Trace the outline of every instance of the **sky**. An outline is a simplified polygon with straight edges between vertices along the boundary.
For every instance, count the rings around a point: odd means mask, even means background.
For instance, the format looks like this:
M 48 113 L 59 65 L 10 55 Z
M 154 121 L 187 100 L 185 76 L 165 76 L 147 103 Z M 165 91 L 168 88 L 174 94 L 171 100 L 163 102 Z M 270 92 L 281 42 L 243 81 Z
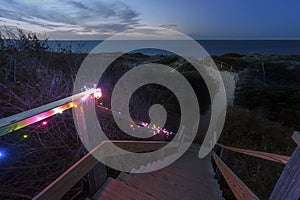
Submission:
M 3 30 L 7 27 L 13 29 L 18 28 L 37 33 L 51 39 L 76 39 L 80 40 L 89 39 L 97 39 L 102 40 L 116 33 L 145 26 L 163 27 L 173 29 L 188 35 L 195 39 L 300 39 L 300 11 L 300 0 L 189 0 L 87 0 L 1 0 L 0 5 L 0 29 Z

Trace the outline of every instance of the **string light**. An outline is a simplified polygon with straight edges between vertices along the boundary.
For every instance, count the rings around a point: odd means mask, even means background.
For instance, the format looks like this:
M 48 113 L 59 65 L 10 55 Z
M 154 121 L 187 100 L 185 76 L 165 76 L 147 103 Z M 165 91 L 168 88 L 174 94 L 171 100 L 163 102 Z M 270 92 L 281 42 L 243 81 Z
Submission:
M 102 92 L 100 88 L 97 88 L 95 92 L 94 91 L 94 96 L 96 99 L 100 99 L 102 96 Z
M 42 124 L 44 126 L 48 125 L 48 122 L 47 121 L 43 121 Z
M 25 135 L 23 135 L 24 140 L 25 139 L 29 137 L 26 133 Z
M 0 159 L 4 157 L 5 157 L 5 156 L 4 152 L 0 151 Z

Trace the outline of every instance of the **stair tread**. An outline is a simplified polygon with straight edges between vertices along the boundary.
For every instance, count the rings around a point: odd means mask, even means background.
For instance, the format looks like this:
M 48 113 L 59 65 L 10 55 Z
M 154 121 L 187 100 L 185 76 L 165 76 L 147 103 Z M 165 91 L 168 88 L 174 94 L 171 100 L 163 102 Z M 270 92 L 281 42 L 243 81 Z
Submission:
M 104 199 L 131 199 L 136 200 L 144 195 L 149 199 L 169 200 L 170 199 L 190 200 L 199 199 L 209 199 L 207 200 L 223 199 L 222 192 L 218 183 L 214 176 L 215 174 L 212 166 L 210 154 L 204 158 L 200 159 L 198 157 L 198 151 L 187 151 L 184 155 L 170 165 L 162 169 L 147 173 L 130 173 L 130 174 L 122 172 L 117 179 L 117 183 L 110 181 L 111 183 L 106 185 L 109 189 L 104 188 L 101 200 Z M 125 185 L 131 189 L 125 189 Z M 107 194 L 106 198 L 102 197 Z M 132 190 L 132 198 L 130 194 Z M 134 194 L 136 193 L 140 195 L 140 196 Z
M 93 198 L 96 200 L 154 200 L 156 199 L 136 189 L 117 180 L 110 178 L 109 178 L 105 184 L 103 188 L 105 188 L 95 197 Z

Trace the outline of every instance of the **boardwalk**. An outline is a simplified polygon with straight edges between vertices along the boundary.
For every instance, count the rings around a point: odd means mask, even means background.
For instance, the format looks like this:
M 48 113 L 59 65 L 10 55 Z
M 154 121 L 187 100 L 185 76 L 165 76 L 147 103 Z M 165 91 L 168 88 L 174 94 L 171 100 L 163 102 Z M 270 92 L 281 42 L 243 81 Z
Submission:
M 203 159 L 197 158 L 198 150 L 193 146 L 179 159 L 166 168 L 156 171 L 148 173 L 129 173 L 131 174 L 122 173 L 115 179 L 109 178 L 106 182 L 93 198 L 96 200 L 129 200 L 127 199 L 136 200 L 168 200 L 172 199 L 185 200 L 210 199 L 212 200 L 223 199 L 221 191 L 217 181 L 214 177 L 215 175 L 211 162 L 211 155 L 209 155 Z

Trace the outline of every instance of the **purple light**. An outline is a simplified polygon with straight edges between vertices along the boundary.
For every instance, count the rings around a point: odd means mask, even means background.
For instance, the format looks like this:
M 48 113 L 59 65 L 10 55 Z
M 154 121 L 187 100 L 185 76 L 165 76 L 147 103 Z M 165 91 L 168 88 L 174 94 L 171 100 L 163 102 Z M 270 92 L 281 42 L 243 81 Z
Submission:
M 49 123 L 47 121 L 43 121 L 42 124 L 44 126 L 45 126 Z

